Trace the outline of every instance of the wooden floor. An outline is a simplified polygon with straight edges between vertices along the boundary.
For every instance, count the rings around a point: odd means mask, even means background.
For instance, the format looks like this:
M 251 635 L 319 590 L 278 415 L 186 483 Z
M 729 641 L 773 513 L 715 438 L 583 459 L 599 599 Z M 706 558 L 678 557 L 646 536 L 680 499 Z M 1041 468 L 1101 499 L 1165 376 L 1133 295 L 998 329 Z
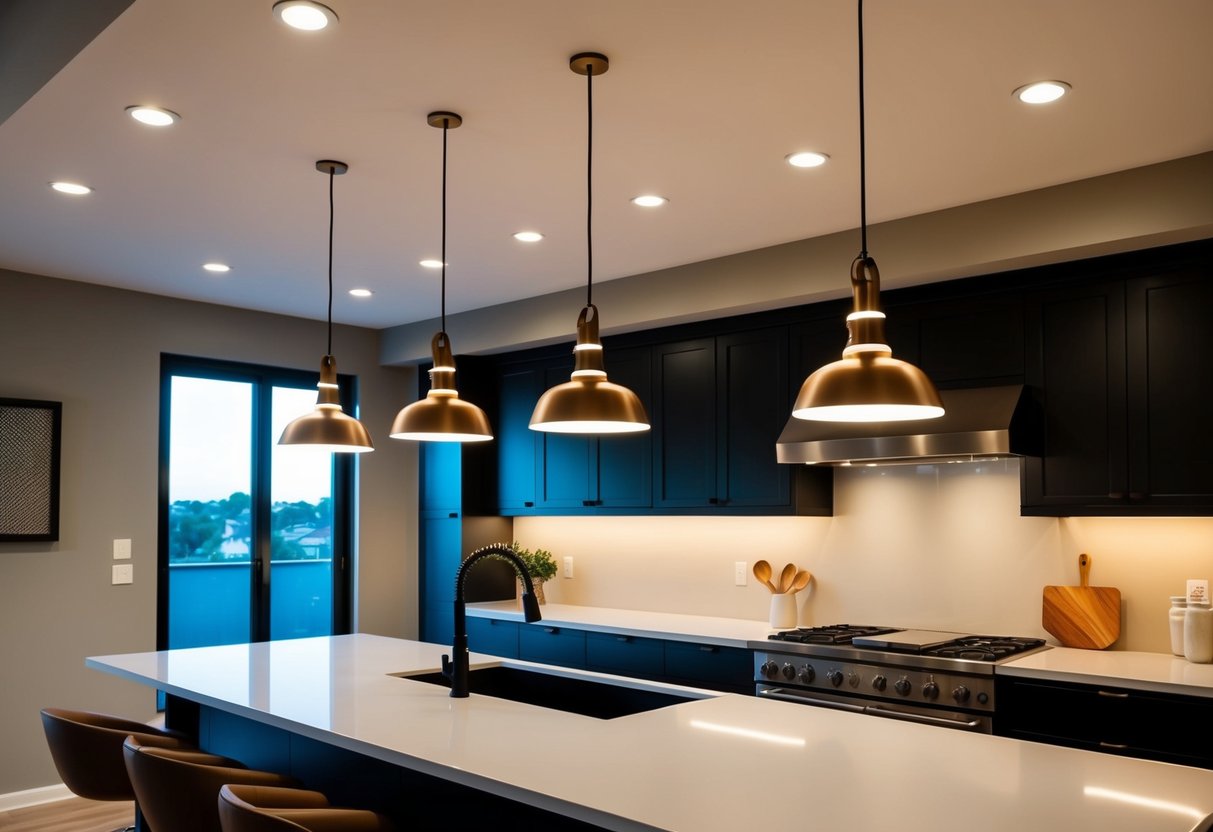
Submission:
M 4 832 L 108 832 L 128 826 L 134 822 L 134 804 L 125 802 L 96 802 L 74 797 L 68 799 L 0 813 L 0 829 Z

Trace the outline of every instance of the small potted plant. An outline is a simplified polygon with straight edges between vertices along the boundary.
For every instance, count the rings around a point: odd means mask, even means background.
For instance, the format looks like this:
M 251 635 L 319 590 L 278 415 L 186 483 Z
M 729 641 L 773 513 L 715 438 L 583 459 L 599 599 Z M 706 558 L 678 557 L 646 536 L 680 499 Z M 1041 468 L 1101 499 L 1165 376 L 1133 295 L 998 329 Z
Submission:
M 557 573 L 557 565 L 551 552 L 540 548 L 530 550 L 523 547 L 515 540 L 510 546 L 523 562 L 531 576 L 535 597 L 539 604 L 545 604 L 543 584 Z M 519 598 L 522 593 L 522 584 L 521 577 L 516 577 Z

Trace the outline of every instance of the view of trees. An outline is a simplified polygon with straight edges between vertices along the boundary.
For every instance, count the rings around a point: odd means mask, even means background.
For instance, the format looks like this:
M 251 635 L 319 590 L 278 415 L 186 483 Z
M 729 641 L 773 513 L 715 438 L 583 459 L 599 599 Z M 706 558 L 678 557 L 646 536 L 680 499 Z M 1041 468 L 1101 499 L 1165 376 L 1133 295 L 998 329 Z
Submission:
M 252 537 L 251 497 L 245 493 L 234 493 L 226 499 L 207 501 L 178 500 L 169 506 L 169 563 L 249 562 Z M 271 508 L 271 560 L 289 560 L 329 559 L 332 551 L 332 499 L 324 496 L 317 505 L 303 501 L 274 503 Z

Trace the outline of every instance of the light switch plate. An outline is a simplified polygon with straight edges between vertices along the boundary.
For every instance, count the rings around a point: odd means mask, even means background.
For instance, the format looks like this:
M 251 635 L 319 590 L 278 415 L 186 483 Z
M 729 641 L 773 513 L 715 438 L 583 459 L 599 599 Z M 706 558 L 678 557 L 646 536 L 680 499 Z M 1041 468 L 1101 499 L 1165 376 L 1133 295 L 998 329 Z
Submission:
M 112 585 L 124 585 L 133 583 L 133 564 L 114 564 L 112 567 Z
M 739 561 L 734 563 L 734 578 L 735 586 L 746 586 L 748 581 L 747 561 Z
M 563 577 L 566 579 L 572 579 L 574 576 L 574 562 L 572 556 L 565 556 L 563 559 Z
M 130 559 L 132 556 L 131 539 L 115 539 L 113 542 L 113 559 L 117 560 L 124 559 Z

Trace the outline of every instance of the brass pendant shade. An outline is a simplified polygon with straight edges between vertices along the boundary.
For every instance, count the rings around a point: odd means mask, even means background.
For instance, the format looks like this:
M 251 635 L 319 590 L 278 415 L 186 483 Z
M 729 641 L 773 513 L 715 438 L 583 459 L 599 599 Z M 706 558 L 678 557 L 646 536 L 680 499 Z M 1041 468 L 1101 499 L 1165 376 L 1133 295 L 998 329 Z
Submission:
M 463 118 L 455 112 L 437 111 L 427 114 L 427 125 L 443 130 L 441 213 L 441 328 L 434 336 L 431 343 L 433 366 L 429 372 L 431 387 L 424 399 L 409 404 L 397 414 L 390 431 L 391 438 L 404 440 L 442 442 L 480 442 L 494 439 L 487 416 L 482 409 L 471 403 L 460 399 L 455 380 L 455 365 L 449 337 L 446 332 L 445 299 L 446 271 L 447 139 L 448 131 L 462 126 Z
M 279 440 L 279 445 L 305 445 L 317 450 L 350 453 L 360 453 L 374 450 L 370 437 L 364 426 L 356 419 L 344 413 L 340 404 L 335 359 L 331 354 L 322 358 L 318 388 L 317 402 L 313 411 L 295 419 L 286 426 Z
M 471 442 L 490 441 L 493 437 L 485 412 L 475 405 L 460 399 L 455 384 L 455 367 L 448 336 L 445 332 L 438 332 L 432 339 L 433 368 L 429 372 L 432 385 L 425 399 L 409 404 L 399 412 L 393 423 L 390 434 L 392 438 L 419 441 Z
M 547 390 L 536 404 L 529 425 L 532 430 L 544 432 L 593 435 L 642 432 L 650 429 L 647 414 L 638 396 L 628 388 L 608 381 L 603 358 L 603 350 L 599 335 L 598 309 L 592 302 L 592 156 L 593 121 L 592 82 L 594 76 L 604 74 L 610 66 L 605 55 L 587 52 L 573 55 L 569 63 L 571 71 L 587 78 L 587 300 L 578 318 L 574 368 L 569 381 Z
M 288 423 L 277 444 L 307 446 L 313 449 L 339 453 L 362 453 L 374 450 L 370 437 L 364 426 L 355 418 L 343 412 L 340 402 L 336 363 L 332 354 L 333 238 L 334 215 L 333 206 L 333 181 L 335 176 L 347 172 L 349 166 L 339 161 L 324 160 L 316 162 L 316 170 L 329 175 L 329 192 L 330 214 L 328 250 L 328 351 L 321 361 L 317 400 L 314 410 Z
M 805 380 L 794 404 L 792 416 L 804 420 L 830 422 L 874 422 L 919 420 L 941 417 L 945 411 L 938 392 L 926 374 L 910 363 L 893 358 L 884 330 L 885 317 L 879 303 L 880 279 L 876 263 L 867 253 L 865 131 L 863 53 L 863 0 L 858 0 L 860 177 L 861 215 L 861 251 L 852 264 L 850 277 L 853 297 L 853 310 L 847 317 L 848 340 L 841 359 L 819 368 Z
M 547 390 L 537 402 L 530 423 L 530 429 L 546 432 L 580 434 L 601 434 L 643 432 L 650 428 L 645 410 L 637 395 L 628 388 L 608 381 L 603 362 L 603 351 L 598 335 L 598 309 L 592 304 L 582 309 L 578 321 L 578 342 L 574 349 L 575 365 L 569 381 Z

